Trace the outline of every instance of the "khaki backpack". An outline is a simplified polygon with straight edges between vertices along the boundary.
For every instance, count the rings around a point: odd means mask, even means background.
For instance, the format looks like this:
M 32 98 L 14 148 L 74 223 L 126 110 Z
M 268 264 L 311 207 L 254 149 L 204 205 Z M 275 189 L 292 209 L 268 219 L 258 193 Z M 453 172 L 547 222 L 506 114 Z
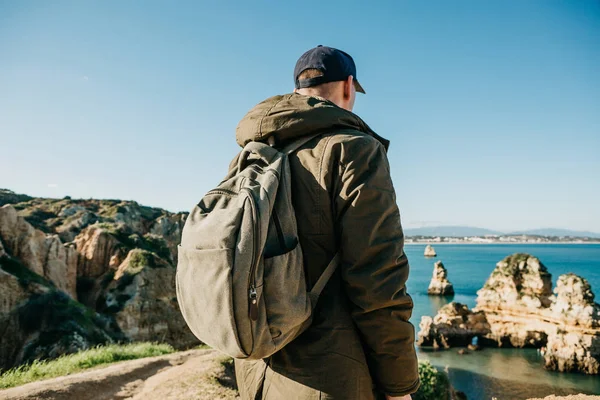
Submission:
M 209 191 L 192 210 L 185 223 L 178 251 L 176 282 L 178 304 L 188 326 L 198 339 L 232 357 L 243 359 L 263 359 L 275 353 L 300 334 L 310 325 L 314 308 L 321 292 L 337 267 L 339 255 L 336 255 L 310 292 L 306 289 L 303 255 L 299 242 L 295 215 L 292 203 L 288 155 L 317 135 L 313 135 L 296 141 L 280 151 L 264 143 L 250 141 L 238 156 L 238 163 L 216 189 Z

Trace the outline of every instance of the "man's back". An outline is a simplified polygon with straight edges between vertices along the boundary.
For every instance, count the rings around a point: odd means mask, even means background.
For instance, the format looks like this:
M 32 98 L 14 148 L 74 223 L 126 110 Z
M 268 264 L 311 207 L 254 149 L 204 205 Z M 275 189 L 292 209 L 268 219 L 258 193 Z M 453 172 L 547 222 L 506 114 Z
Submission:
M 340 266 L 322 293 L 310 328 L 281 351 L 264 361 L 236 361 L 236 373 L 242 398 L 285 399 L 335 398 L 340 399 L 370 399 L 375 397 L 374 385 L 391 395 L 400 395 L 413 392 L 418 385 L 413 327 L 408 321 L 412 308 L 412 302 L 404 287 L 408 274 L 408 264 L 402 249 L 403 241 L 399 215 L 386 156 L 387 141 L 377 136 L 360 118 L 324 100 L 297 94 L 272 97 L 255 107 L 239 124 L 236 136 L 240 146 L 251 140 L 267 140 L 272 136 L 277 147 L 297 138 L 322 133 L 290 157 L 293 200 L 298 223 L 299 240 L 304 256 L 308 289 L 312 287 L 339 249 L 342 256 Z

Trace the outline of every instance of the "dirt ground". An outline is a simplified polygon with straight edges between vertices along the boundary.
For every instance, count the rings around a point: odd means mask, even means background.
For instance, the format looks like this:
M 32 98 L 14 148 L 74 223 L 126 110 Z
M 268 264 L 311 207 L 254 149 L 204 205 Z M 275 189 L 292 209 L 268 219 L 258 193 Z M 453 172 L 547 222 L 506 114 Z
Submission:
M 193 350 L 164 356 L 122 362 L 72 375 L 31 383 L 18 387 L 0 391 L 0 399 L 7 400 L 27 399 L 80 400 L 88 399 L 99 400 L 109 399 L 130 400 L 179 400 L 216 399 L 223 400 L 238 399 L 233 376 L 233 367 L 225 361 L 224 357 L 214 350 Z
M 233 367 L 221 354 L 213 350 L 193 350 L 164 356 L 122 362 L 72 375 L 35 382 L 18 387 L 0 391 L 0 400 L 26 400 L 41 399 L 64 400 L 193 400 L 203 399 L 218 400 L 226 400 L 239 399 L 235 387 Z M 529 399 L 532 400 L 600 400 L 600 396 L 577 395 L 564 397 L 549 396 L 543 399 Z

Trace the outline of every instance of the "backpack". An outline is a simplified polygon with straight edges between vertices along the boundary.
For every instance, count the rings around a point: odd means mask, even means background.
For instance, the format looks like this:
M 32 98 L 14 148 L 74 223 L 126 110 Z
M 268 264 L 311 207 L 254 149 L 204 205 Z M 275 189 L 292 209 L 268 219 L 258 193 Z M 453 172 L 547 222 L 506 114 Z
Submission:
M 197 338 L 208 345 L 234 358 L 245 359 L 264 359 L 277 352 L 310 326 L 319 295 L 334 272 L 339 261 L 339 252 L 332 260 L 311 291 L 307 291 L 302 250 L 298 240 L 296 219 L 292 202 L 290 167 L 287 156 L 318 135 L 313 135 L 296 141 L 280 151 L 264 143 L 249 142 L 238 156 L 237 163 L 218 187 L 208 192 L 192 210 L 185 222 L 178 251 L 176 278 L 177 299 L 186 323 Z

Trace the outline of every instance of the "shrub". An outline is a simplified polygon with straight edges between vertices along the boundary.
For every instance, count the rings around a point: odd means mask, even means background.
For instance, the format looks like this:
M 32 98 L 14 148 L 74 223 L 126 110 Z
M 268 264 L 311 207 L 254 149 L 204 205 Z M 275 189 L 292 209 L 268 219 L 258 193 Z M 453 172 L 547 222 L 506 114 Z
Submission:
M 444 372 L 440 371 L 433 367 L 429 361 L 419 363 L 419 376 L 421 383 L 419 390 L 413 395 L 413 400 L 450 400 L 451 396 L 451 388 L 448 377 Z

